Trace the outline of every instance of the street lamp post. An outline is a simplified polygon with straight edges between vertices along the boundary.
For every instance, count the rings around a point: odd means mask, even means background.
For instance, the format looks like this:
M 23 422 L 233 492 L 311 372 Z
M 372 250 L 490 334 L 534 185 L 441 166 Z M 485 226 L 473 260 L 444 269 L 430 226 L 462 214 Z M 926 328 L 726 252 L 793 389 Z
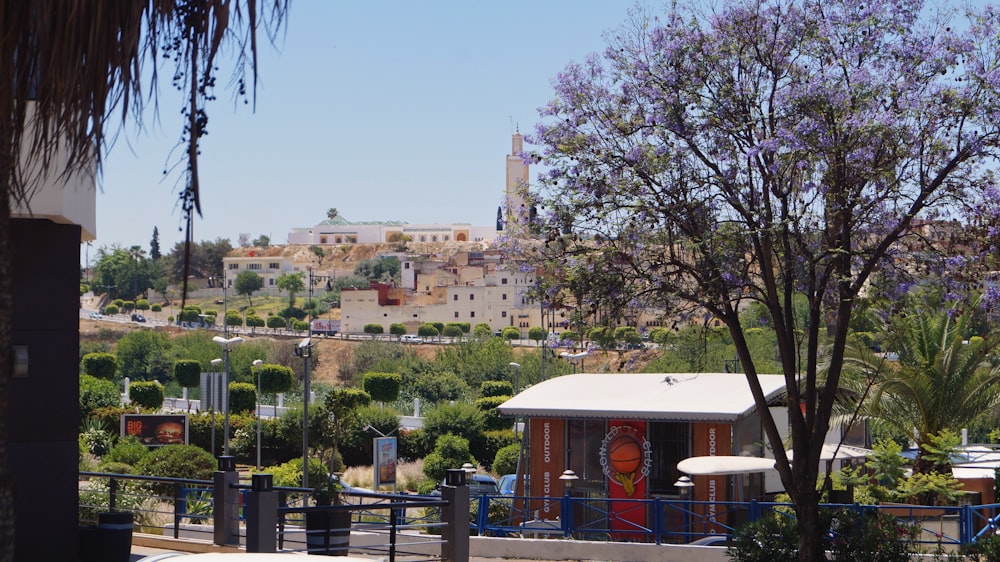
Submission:
M 308 461 L 308 409 L 310 394 L 311 348 L 312 350 L 311 338 L 307 337 L 300 342 L 294 350 L 295 355 L 303 358 L 305 367 L 303 383 L 303 437 L 302 443 L 303 455 L 303 476 L 302 487 L 308 487 L 309 476 Z
M 216 429 L 216 421 L 214 404 L 217 400 L 216 393 L 216 378 L 217 372 L 216 370 L 223 361 L 220 357 L 212 360 L 211 363 L 213 370 L 209 375 L 209 397 L 210 413 L 212 420 L 211 445 L 211 452 L 214 457 L 216 451 L 215 443 Z
M 244 340 L 240 337 L 227 338 L 216 336 L 212 340 L 221 346 L 224 354 L 224 389 L 223 393 L 224 397 L 224 456 L 229 456 L 229 409 L 230 357 L 231 348 Z
M 573 485 L 579 478 L 574 471 L 570 469 L 565 469 L 558 479 L 563 482 L 564 490 L 564 498 L 562 507 L 560 511 L 560 518 L 563 523 L 563 528 L 564 534 L 568 536 L 573 528 L 573 518 L 571 501 Z
M 514 393 L 516 396 L 519 392 L 519 374 L 521 365 L 515 362 L 509 362 L 509 366 L 515 369 L 515 380 Z
M 694 484 L 689 476 L 683 475 L 673 484 L 677 488 L 681 499 L 685 504 L 683 510 L 683 528 L 684 542 L 688 542 L 689 538 L 689 529 L 690 513 L 691 507 L 689 503 L 691 498 L 691 494 Z
M 577 362 L 579 361 L 582 369 L 584 358 L 591 353 L 588 351 L 584 351 L 579 353 L 573 354 L 567 352 L 563 352 L 559 355 L 564 358 L 570 362 L 573 368 L 574 375 L 577 371 Z
M 257 428 L 256 459 L 256 467 L 259 471 L 261 468 L 261 384 L 261 373 L 263 361 L 259 359 L 253 361 L 253 366 L 256 372 L 256 398 L 257 402 L 256 407 Z

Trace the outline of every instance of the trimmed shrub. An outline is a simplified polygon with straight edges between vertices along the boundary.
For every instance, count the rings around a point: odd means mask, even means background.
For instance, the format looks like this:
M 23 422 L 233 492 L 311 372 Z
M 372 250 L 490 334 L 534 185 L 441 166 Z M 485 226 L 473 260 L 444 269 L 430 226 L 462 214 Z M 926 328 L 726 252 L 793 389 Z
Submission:
M 504 341 L 508 341 L 520 339 L 520 331 L 518 328 L 510 326 L 503 329 L 501 336 Z
M 510 396 L 490 396 L 478 399 L 474 401 L 474 405 L 483 413 L 483 425 L 486 430 L 499 430 L 508 429 L 514 424 L 511 418 L 502 417 L 497 409 L 498 406 L 508 400 Z
M 231 382 L 229 385 L 229 401 L 231 413 L 245 413 L 252 412 L 256 409 L 257 397 L 256 388 L 254 384 L 242 382 Z
M 419 326 L 417 331 L 417 335 L 421 337 L 437 337 L 440 333 L 437 328 L 433 325 L 428 323 L 424 323 Z
M 546 338 L 546 334 L 545 330 L 541 327 L 531 327 L 528 331 L 528 339 L 538 342 Z
M 472 404 L 458 402 L 454 404 L 440 404 L 426 413 L 422 430 L 431 443 L 437 443 L 438 438 L 447 434 L 463 437 L 474 451 L 478 449 L 483 441 L 483 435 L 484 425 L 482 412 Z M 456 465 L 449 468 L 457 468 Z
M 270 394 L 286 392 L 292 388 L 294 381 L 294 372 L 292 368 L 283 365 L 267 364 L 263 364 L 260 372 L 261 380 L 261 393 Z
M 443 329 L 442 335 L 446 337 L 455 338 L 462 337 L 463 333 L 461 329 L 458 325 L 454 324 L 446 324 Z
M 435 450 L 424 458 L 423 471 L 428 478 L 435 482 L 443 480 L 448 470 L 460 468 L 466 461 L 476 465 L 476 461 L 470 452 L 468 440 L 455 435 L 447 434 L 439 437 L 435 442 Z
M 102 458 L 102 466 L 106 463 L 119 463 L 128 465 L 132 467 L 139 465 L 144 458 L 149 455 L 149 450 L 135 435 L 127 435 L 119 439 L 106 455 Z
M 115 315 L 119 313 L 120 309 L 116 304 L 110 304 L 105 306 L 104 310 L 104 314 L 109 315 Z
M 140 299 L 136 301 L 135 306 L 136 309 L 145 311 L 150 309 L 151 305 L 147 299 Z
M 485 431 L 480 439 L 471 448 L 471 453 L 478 459 L 482 459 L 480 462 L 489 469 L 497 473 L 497 470 L 485 465 L 495 458 L 499 450 L 516 442 L 516 438 L 512 429 L 508 428 L 509 429 Z
M 485 323 L 479 323 L 474 327 L 473 332 L 473 336 L 478 338 L 489 337 L 493 337 L 493 331 L 489 324 Z
M 363 329 L 364 333 L 372 335 L 378 335 L 383 333 L 385 328 L 380 324 L 374 323 L 370 323 L 364 325 Z
M 515 473 L 517 468 L 517 464 L 520 453 L 521 446 L 517 442 L 500 448 L 495 455 L 491 470 L 499 475 Z
M 109 380 L 113 379 L 116 373 L 118 365 L 116 356 L 111 353 L 94 352 L 84 355 L 81 362 L 81 368 L 84 373 L 93 377 Z
M 445 372 L 424 375 L 418 378 L 411 386 L 410 390 L 426 404 L 431 405 L 444 401 L 450 401 L 457 400 L 469 394 L 471 390 L 465 380 L 454 373 Z
M 137 473 L 142 475 L 205 480 L 211 480 L 218 464 L 214 456 L 205 450 L 193 445 L 169 445 L 152 450 L 136 467 Z M 173 493 L 173 484 L 167 483 L 152 484 L 154 489 L 160 495 L 169 495 Z
M 405 325 L 401 323 L 391 323 L 389 329 L 389 333 L 393 335 L 400 336 L 407 334 L 407 329 Z
M 156 410 L 162 406 L 164 398 L 163 385 L 157 381 L 137 381 L 129 383 L 129 396 L 132 402 L 146 408 Z
M 81 419 L 85 419 L 91 415 L 93 411 L 100 408 L 118 406 L 121 400 L 117 385 L 109 380 L 100 379 L 89 375 L 84 374 L 80 376 L 80 409 Z
M 180 386 L 188 388 L 198 387 L 200 385 L 201 365 L 199 361 L 193 360 L 184 359 L 175 361 L 174 366 L 174 378 Z
M 266 323 L 267 327 L 271 329 L 285 329 L 288 324 L 286 320 L 280 316 L 271 315 L 267 318 Z
M 513 396 L 513 385 L 508 381 L 484 381 L 480 387 L 480 395 L 483 397 L 487 397 L 502 396 L 509 397 Z
M 380 402 L 390 402 L 398 399 L 402 378 L 398 373 L 370 372 L 363 375 L 362 382 L 363 389 L 371 396 L 372 400 Z
M 162 311 L 162 307 L 159 303 L 155 303 L 150 306 L 150 310 L 153 312 L 160 312 Z
M 265 327 L 266 323 L 264 319 L 256 315 L 247 315 L 245 322 L 246 326 L 252 328 Z

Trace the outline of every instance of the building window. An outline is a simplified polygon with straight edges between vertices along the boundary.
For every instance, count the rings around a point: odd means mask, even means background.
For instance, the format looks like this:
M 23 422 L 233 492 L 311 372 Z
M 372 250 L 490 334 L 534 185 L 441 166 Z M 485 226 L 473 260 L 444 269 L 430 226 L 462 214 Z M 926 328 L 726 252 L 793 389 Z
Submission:
M 470 294 L 469 296 L 469 300 L 474 300 L 474 294 Z
M 456 301 L 458 300 L 458 294 L 454 294 L 456 295 L 453 295 L 453 300 Z
M 426 235 L 421 235 L 420 238 L 420 242 L 426 242 L 427 240 L 427 239 Z
M 508 284 L 508 279 L 506 278 L 501 278 L 501 284 L 504 285 Z
M 274 270 L 275 270 L 279 269 L 279 265 L 277 262 L 273 262 L 268 264 L 268 268 Z
M 275 280 L 274 278 L 270 278 L 268 279 L 269 283 L 269 286 L 274 286 L 275 282 Z
M 409 263 L 411 262 L 407 262 L 405 263 L 404 264 L 404 269 L 410 269 L 411 264 Z
M 507 295 L 508 294 L 504 293 L 502 295 L 502 300 L 507 300 Z
M 475 318 L 475 311 L 471 311 L 470 314 L 470 318 Z
M 247 264 L 247 269 L 250 270 L 262 270 L 262 264 L 260 263 L 249 263 L 251 264 Z
M 505 318 L 507 317 L 507 311 L 502 311 L 501 314 L 502 317 Z
M 327 236 L 323 235 L 321 236 L 320 237 L 320 243 L 322 244 L 326 244 L 328 240 Z
M 448 241 L 450 240 L 450 236 L 448 235 L 444 235 L 443 238 L 444 241 Z
M 455 318 L 459 318 L 459 313 L 460 312 L 456 311 L 455 310 L 454 315 Z
M 239 264 L 235 263 L 230 263 L 228 267 L 231 270 L 236 270 L 239 268 Z
M 433 242 L 437 242 L 438 240 L 438 239 L 437 235 L 432 235 L 431 240 Z

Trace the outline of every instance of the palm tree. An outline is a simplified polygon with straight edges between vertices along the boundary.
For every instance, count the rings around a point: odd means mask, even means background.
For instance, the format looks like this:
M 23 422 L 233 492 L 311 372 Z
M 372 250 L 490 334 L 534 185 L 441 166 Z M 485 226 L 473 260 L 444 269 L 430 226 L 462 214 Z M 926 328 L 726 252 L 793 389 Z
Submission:
M 946 430 L 957 432 L 979 416 L 1000 404 L 1000 365 L 991 364 L 987 357 L 997 343 L 994 339 L 975 336 L 966 339 L 968 315 L 955 314 L 951 311 L 916 309 L 898 319 L 892 348 L 898 355 L 898 359 L 891 360 L 866 348 L 854 351 L 844 362 L 855 376 L 854 381 L 864 398 L 860 409 L 878 423 L 883 423 L 901 435 L 913 434 L 919 449 L 914 472 L 928 472 L 942 467 L 927 459 L 931 437 L 939 435 Z
M 217 56 L 226 44 L 235 48 L 237 64 L 234 79 L 241 95 L 255 91 L 256 77 L 257 30 L 265 23 L 271 33 L 279 32 L 289 0 L 214 2 L 199 0 L 151 0 L 124 2 L 117 0 L 34 0 L 30 2 L 4 2 L 0 12 L 0 76 L 9 95 L 0 96 L 0 357 L 11 357 L 12 279 L 12 244 L 31 242 L 11 240 L 12 202 L 30 211 L 31 200 L 43 182 L 100 169 L 107 140 L 115 135 L 115 119 L 140 118 L 147 103 L 156 104 L 157 73 L 141 73 L 167 59 L 177 66 L 167 74 L 173 77 L 171 85 L 187 93 L 183 114 L 187 123 L 179 169 L 186 170 L 179 201 L 188 221 L 188 239 L 193 212 L 200 213 L 198 167 L 199 144 L 206 121 L 206 104 L 215 94 Z M 9 470 L 6 432 L 10 361 L 0 361 L 0 562 L 13 559 L 15 546 L 13 476 Z

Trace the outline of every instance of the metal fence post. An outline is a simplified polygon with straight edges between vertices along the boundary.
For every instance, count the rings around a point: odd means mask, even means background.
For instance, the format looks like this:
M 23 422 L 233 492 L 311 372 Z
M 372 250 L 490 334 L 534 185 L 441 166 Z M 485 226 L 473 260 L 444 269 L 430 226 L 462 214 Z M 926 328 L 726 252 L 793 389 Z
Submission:
M 238 472 L 236 471 L 235 458 L 231 456 L 218 456 L 219 469 L 213 473 L 213 482 L 214 486 L 213 495 L 214 545 L 239 545 L 239 491 L 236 487 L 238 483 Z
M 116 499 L 118 488 L 118 481 L 114 478 L 109 478 L 109 506 L 108 511 L 112 512 L 116 511 Z
M 443 524 L 441 554 L 443 562 L 469 562 L 469 489 L 466 483 L 466 472 L 461 469 L 449 469 L 442 490 L 442 499 L 449 504 L 442 509 L 441 519 Z
M 269 553 L 276 552 L 277 506 L 278 502 L 277 493 L 273 488 L 273 478 L 271 474 L 252 474 L 251 492 L 247 495 L 246 516 L 246 551 L 253 553 Z

